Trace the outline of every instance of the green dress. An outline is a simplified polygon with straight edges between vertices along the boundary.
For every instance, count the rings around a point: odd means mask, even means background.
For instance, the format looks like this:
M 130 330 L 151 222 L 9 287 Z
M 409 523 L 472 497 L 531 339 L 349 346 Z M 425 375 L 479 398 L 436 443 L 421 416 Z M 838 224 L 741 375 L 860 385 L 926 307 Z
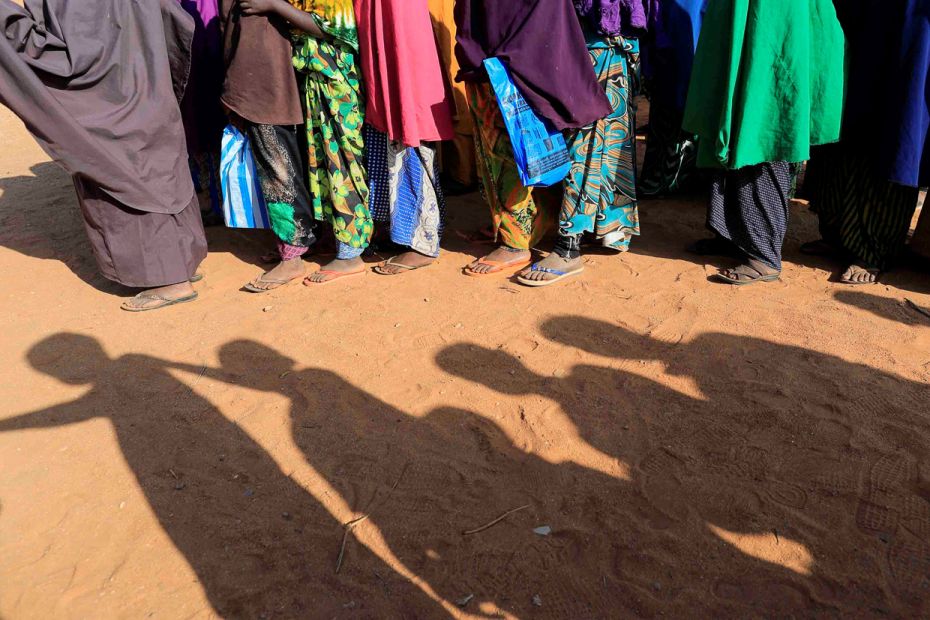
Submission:
M 351 0 L 291 0 L 292 4 L 313 14 L 320 28 L 332 38 L 320 40 L 305 34 L 295 35 L 293 60 L 304 99 L 308 148 L 309 187 L 315 220 L 330 223 L 337 241 L 351 248 L 360 249 L 367 247 L 373 231 L 373 222 L 369 209 L 369 190 L 364 162 L 365 147 L 362 132 L 364 116 L 357 52 L 358 40 Z
M 784 161 L 797 162 L 809 160 L 811 146 L 839 141 L 845 90 L 845 39 L 832 0 L 710 0 L 699 40 L 683 124 L 686 130 L 699 136 L 698 166 L 710 168 L 737 169 L 766 162 Z

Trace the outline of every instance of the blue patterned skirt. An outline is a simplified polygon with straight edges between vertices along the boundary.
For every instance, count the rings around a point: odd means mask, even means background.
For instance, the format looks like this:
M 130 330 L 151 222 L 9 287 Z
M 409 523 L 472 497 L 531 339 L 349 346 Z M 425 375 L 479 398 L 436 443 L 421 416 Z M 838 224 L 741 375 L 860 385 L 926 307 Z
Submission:
M 560 235 L 576 236 L 586 232 L 595 234 L 605 245 L 621 251 L 628 250 L 632 236 L 640 233 L 636 194 L 635 93 L 638 80 L 639 40 L 619 37 L 604 38 L 588 37 L 588 47 L 596 73 L 612 105 L 613 112 L 607 117 L 579 130 L 569 139 L 572 168 L 565 182 L 565 191 L 560 217 Z

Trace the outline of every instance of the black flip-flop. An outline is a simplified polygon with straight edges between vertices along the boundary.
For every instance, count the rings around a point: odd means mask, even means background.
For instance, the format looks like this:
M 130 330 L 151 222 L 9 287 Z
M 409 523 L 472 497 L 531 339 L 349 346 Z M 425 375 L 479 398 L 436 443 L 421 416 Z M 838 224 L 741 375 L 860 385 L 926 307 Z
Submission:
M 750 263 L 745 263 L 734 268 L 722 270 L 715 275 L 716 279 L 724 283 L 736 286 L 744 286 L 762 282 L 773 282 L 779 280 L 781 273 L 764 274 Z M 726 275 L 726 272 L 730 272 L 740 276 L 746 276 L 745 279 Z

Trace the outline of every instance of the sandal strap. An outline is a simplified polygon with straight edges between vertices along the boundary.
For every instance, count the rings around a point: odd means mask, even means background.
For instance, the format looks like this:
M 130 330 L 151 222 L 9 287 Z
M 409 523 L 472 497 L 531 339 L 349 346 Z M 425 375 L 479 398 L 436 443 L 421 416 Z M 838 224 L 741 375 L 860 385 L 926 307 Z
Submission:
M 536 272 L 540 272 L 547 273 L 558 276 L 562 276 L 567 275 L 568 272 L 550 268 L 538 266 L 540 265 L 535 264 L 531 267 L 531 271 Z

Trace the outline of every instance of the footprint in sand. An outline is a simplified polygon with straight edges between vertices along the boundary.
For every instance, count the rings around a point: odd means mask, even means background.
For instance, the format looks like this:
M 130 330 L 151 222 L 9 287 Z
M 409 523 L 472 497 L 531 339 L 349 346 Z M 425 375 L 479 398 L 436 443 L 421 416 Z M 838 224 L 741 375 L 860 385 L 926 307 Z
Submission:
M 903 527 L 909 531 L 921 540 L 930 541 L 930 502 L 916 495 L 910 495 L 905 500 L 902 522 Z
M 883 455 L 870 470 L 866 497 L 860 500 L 856 520 L 859 527 L 865 531 L 890 535 L 896 533 L 904 506 L 903 486 L 910 477 L 911 468 L 909 461 L 903 454 Z
M 897 539 L 889 549 L 888 560 L 892 580 L 891 585 L 893 590 L 904 600 L 917 607 L 918 611 L 930 611 L 930 544 L 906 534 Z
M 664 450 L 660 449 L 650 453 L 639 463 L 638 467 L 643 473 L 641 484 L 641 488 L 643 495 L 651 506 L 673 521 L 679 521 L 687 517 L 689 504 L 682 489 L 681 472 L 683 467 L 681 461 Z

